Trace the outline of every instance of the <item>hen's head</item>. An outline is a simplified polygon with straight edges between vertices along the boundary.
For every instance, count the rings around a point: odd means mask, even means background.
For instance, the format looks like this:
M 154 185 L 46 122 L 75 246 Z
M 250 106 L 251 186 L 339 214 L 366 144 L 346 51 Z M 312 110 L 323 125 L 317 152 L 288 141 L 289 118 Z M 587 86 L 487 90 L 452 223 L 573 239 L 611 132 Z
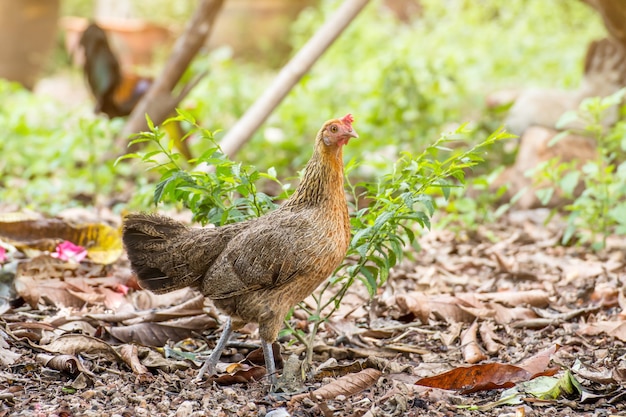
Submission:
M 354 120 L 351 114 L 347 114 L 346 116 L 336 119 L 332 119 L 326 122 L 322 127 L 319 135 L 318 135 L 326 146 L 335 146 L 340 147 L 347 144 L 351 138 L 358 138 L 358 135 L 352 126 Z

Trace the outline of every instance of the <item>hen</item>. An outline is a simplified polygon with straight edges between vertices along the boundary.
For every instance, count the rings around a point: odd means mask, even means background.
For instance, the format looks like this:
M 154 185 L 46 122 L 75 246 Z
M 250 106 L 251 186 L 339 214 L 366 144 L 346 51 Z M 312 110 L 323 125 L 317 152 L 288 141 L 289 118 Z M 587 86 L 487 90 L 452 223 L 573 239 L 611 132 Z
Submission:
M 214 302 L 215 306 L 230 317 L 223 327 L 223 332 L 214 350 L 200 371 L 198 379 L 208 371 L 212 374 L 231 333 L 249 322 L 258 323 L 266 367 L 273 385 L 276 381 L 272 344 L 282 326 L 283 320 L 289 309 L 309 295 L 331 274 L 345 256 L 350 239 L 350 225 L 343 184 L 343 147 L 352 138 L 359 137 L 352 126 L 353 117 L 349 114 L 341 118 L 327 121 L 318 132 L 315 142 L 313 155 L 306 166 L 301 182 L 290 198 L 278 209 L 259 218 L 215 228 L 190 228 L 169 218 L 152 214 L 131 214 L 124 219 L 123 238 L 129 259 L 142 287 L 158 293 L 162 293 L 189 286 L 197 288 Z

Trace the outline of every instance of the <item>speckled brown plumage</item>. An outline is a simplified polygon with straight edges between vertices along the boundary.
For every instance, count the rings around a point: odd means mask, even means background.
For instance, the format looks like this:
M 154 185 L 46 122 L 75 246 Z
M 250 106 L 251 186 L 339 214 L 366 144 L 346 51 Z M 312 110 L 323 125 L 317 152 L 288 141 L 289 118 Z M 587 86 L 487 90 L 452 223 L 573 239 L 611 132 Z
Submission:
M 195 287 L 212 300 L 219 309 L 231 317 L 235 329 L 249 322 L 258 322 L 261 337 L 267 344 L 275 340 L 289 309 L 313 292 L 333 271 L 345 256 L 350 238 L 349 218 L 344 191 L 342 149 L 351 137 L 358 137 L 351 125 L 352 119 L 350 115 L 324 123 L 317 135 L 313 155 L 307 165 L 300 185 L 288 201 L 275 211 L 256 219 L 216 228 L 191 228 L 165 217 L 152 214 L 131 214 L 125 218 L 123 238 L 131 264 L 137 275 L 141 286 L 156 292 L 165 292 L 188 286 Z

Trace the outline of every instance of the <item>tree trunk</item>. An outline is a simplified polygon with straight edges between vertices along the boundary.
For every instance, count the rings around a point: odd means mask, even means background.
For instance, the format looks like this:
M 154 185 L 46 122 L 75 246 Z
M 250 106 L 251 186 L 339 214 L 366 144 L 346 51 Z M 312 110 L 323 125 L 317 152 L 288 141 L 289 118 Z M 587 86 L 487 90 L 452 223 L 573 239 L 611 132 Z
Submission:
M 583 0 L 599 12 L 603 20 L 605 26 L 609 34 L 612 38 L 626 48 L 626 0 Z

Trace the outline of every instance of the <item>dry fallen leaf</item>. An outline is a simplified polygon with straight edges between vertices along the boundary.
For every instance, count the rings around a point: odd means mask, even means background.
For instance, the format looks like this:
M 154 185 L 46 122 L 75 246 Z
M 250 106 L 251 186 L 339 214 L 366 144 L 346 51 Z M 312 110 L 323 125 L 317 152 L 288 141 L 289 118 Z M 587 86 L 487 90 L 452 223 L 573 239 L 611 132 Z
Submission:
M 438 318 L 450 322 L 471 322 L 475 319 L 475 315 L 465 310 L 462 306 L 470 308 L 475 306 L 470 305 L 466 302 L 454 296 L 445 294 L 431 295 L 427 295 L 421 292 L 414 291 L 404 294 L 399 294 L 395 297 L 395 301 L 402 315 L 411 313 L 423 323 L 427 323 L 429 315 L 433 314 Z
M 548 307 L 549 301 L 549 295 L 546 291 L 540 290 L 531 290 L 527 291 L 508 291 L 488 293 L 479 293 L 475 295 L 481 300 L 495 302 L 513 307 L 521 305 L 527 305 L 540 308 Z
M 549 368 L 548 369 L 552 356 L 560 349 L 560 345 L 556 344 L 549 348 L 539 352 L 531 357 L 526 359 L 516 365 L 530 372 L 534 377 L 542 375 L 547 375 L 553 370 Z
M 136 309 L 141 310 L 147 310 L 179 305 L 186 302 L 188 300 L 193 299 L 198 296 L 198 292 L 189 288 L 184 288 L 182 289 L 176 290 L 169 293 L 161 294 L 156 294 L 150 291 L 143 290 L 132 292 L 131 298 Z
M 83 353 L 93 354 L 107 360 L 118 361 L 121 359 L 119 355 L 110 345 L 103 341 L 94 337 L 78 334 L 66 334 L 57 338 L 47 345 L 36 346 L 39 348 L 49 352 L 76 355 Z
M 494 318 L 497 324 L 508 324 L 520 320 L 524 320 L 537 318 L 537 314 L 529 308 L 521 307 L 507 307 L 499 303 L 493 302 L 494 303 L 489 303 L 490 307 L 494 309 L 496 313 L 495 312 Z
M 466 331 L 462 333 L 461 338 L 461 343 L 464 361 L 471 364 L 474 364 L 486 359 L 488 358 L 482 351 L 478 343 L 477 336 L 478 324 L 476 320 Z
M 200 315 L 153 323 L 139 323 L 125 326 L 111 327 L 106 328 L 106 331 L 119 340 L 126 343 L 137 343 L 148 346 L 154 346 L 159 347 L 164 345 L 169 340 L 176 342 L 187 338 L 208 328 L 216 327 L 215 319 L 205 314 Z
M 84 367 L 78 358 L 73 355 L 63 354 L 59 355 L 37 354 L 35 359 L 44 366 L 63 372 L 73 376 L 83 373 L 93 377 L 94 375 Z
M 317 370 L 313 377 L 315 380 L 320 381 L 326 378 L 332 377 L 333 378 L 361 371 L 364 367 L 364 361 L 354 361 L 350 363 L 342 365 L 338 364 L 334 361 L 333 365 L 326 365 L 322 364 Z
M 261 366 L 254 366 L 250 368 L 245 370 L 237 370 L 234 374 L 230 374 L 222 375 L 216 378 L 210 378 L 209 381 L 213 381 L 220 385 L 231 385 L 241 383 L 245 384 L 247 383 L 259 381 L 265 376 L 267 372 L 265 368 Z
M 357 373 L 345 375 L 333 381 L 328 384 L 317 389 L 308 394 L 295 395 L 289 402 L 292 403 L 308 397 L 317 400 L 329 400 L 341 395 L 346 396 L 350 396 L 360 392 L 368 388 L 376 383 L 382 374 L 379 370 L 368 368 Z
M 490 364 L 485 364 L 456 368 L 444 373 L 431 377 L 423 378 L 417 381 L 416 385 L 428 386 L 428 387 L 460 391 L 464 394 L 470 393 L 478 391 L 513 387 L 515 383 L 528 380 L 531 376 L 529 372 L 517 366 L 505 364 L 492 363 Z
M 0 347 L 0 364 L 6 367 L 7 366 L 12 365 L 16 360 L 22 356 L 21 354 L 12 351 L 3 347 Z
M 555 368 L 547 368 L 551 357 L 558 349 L 558 344 L 548 349 L 539 353 L 517 365 L 495 363 L 475 365 L 467 367 L 459 367 L 435 376 L 420 379 L 414 384 L 449 390 L 457 390 L 464 394 L 480 391 L 503 388 L 509 388 L 520 382 L 527 381 L 536 377 L 553 375 L 559 370 Z
M 626 321 L 611 321 L 605 320 L 592 323 L 589 323 L 581 327 L 577 332 L 582 335 L 595 335 L 603 332 L 622 341 L 626 342 Z
M 499 352 L 503 345 L 496 341 L 498 337 L 493 329 L 493 323 L 489 322 L 482 322 L 479 329 L 479 332 L 484 345 L 488 353 L 493 354 Z
M 123 248 L 120 231 L 103 223 L 72 224 L 61 219 L 49 218 L 38 218 L 18 217 L 19 213 L 3 213 L 0 217 L 0 236 L 11 242 L 18 248 L 26 247 L 53 252 L 58 244 L 62 241 L 68 241 L 86 248 L 90 259 L 95 263 L 104 264 L 110 264 L 116 261 L 123 252 Z
M 258 365 L 265 366 L 265 361 L 262 348 L 259 347 L 248 354 L 244 360 L 244 361 L 254 365 Z M 282 356 L 280 353 L 281 348 L 280 343 L 275 341 L 272 345 L 274 360 L 276 369 L 282 369 L 284 364 Z
M 89 278 L 84 276 L 74 277 L 65 276 L 69 272 L 76 273 L 77 265 L 44 255 L 40 255 L 29 262 L 25 262 L 19 265 L 14 282 L 16 293 L 26 301 L 32 308 L 36 308 L 40 302 L 50 304 L 59 308 L 64 307 L 70 307 L 81 308 L 87 305 L 93 305 L 104 304 L 107 308 L 114 309 L 119 308 L 126 303 L 124 295 L 115 290 L 125 283 L 117 276 L 109 276 L 94 278 Z
M 146 366 L 143 365 L 139 359 L 137 346 L 128 344 L 125 344 L 116 348 L 120 356 L 136 375 L 150 374 L 150 373 Z

